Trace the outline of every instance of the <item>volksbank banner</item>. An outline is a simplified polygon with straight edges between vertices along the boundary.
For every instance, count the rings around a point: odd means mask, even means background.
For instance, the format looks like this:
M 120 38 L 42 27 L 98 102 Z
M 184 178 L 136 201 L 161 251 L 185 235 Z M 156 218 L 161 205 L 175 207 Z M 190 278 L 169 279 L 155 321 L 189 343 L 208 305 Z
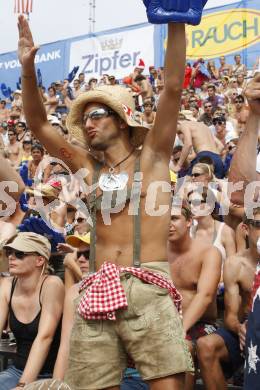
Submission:
M 41 46 L 41 47 L 36 56 L 35 63 L 37 69 L 38 67 L 41 71 L 43 79 L 43 84 L 47 87 L 49 86 L 51 81 L 55 81 L 61 79 L 65 77 L 67 70 L 66 60 L 68 47 L 66 41 L 61 41 L 54 43 L 50 44 Z M 0 55 L 0 84 L 4 83 L 13 90 L 17 89 L 16 83 L 18 82 L 20 75 L 21 71 L 21 67 L 17 56 L 17 52 L 5 53 L 7 54 Z

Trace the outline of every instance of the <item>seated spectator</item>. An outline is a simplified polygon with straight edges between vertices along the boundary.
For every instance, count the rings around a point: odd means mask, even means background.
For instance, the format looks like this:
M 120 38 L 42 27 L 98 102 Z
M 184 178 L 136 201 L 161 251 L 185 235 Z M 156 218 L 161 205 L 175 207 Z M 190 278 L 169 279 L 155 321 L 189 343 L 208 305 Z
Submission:
M 232 65 L 228 64 L 226 64 L 226 61 L 225 56 L 221 56 L 219 59 L 220 65 L 219 70 L 218 68 L 220 78 L 224 77 L 225 76 L 231 77 L 232 75 Z
M 28 232 L 19 233 L 6 242 L 4 249 L 9 262 L 9 271 L 12 277 L 4 278 L 2 283 L 0 296 L 1 312 L 1 334 L 9 317 L 9 326 L 15 337 L 17 345 L 17 353 L 12 366 L 0 373 L 0 390 L 9 390 L 22 387 L 38 378 L 51 377 L 56 358 L 60 340 L 60 320 L 62 312 L 64 295 L 64 288 L 61 281 L 57 277 L 45 275 L 50 253 L 50 244 L 46 238 L 37 234 Z
M 199 117 L 198 122 L 203 122 L 205 125 L 210 126 L 213 124 L 213 117 L 214 109 L 212 104 L 210 101 L 206 101 L 203 103 L 204 113 Z
M 156 116 L 156 114 L 153 110 L 154 106 L 150 99 L 149 101 L 146 99 L 143 105 L 143 109 L 144 109 L 143 113 L 141 115 L 141 124 L 149 128 L 152 128 L 154 124 Z
M 3 98 L 0 102 L 0 122 L 6 122 L 9 118 L 9 116 L 10 112 L 8 108 L 6 108 L 6 100 L 3 100 Z
M 200 182 L 200 176 L 195 178 L 198 182 L 199 187 L 196 190 L 196 187 L 187 194 L 187 198 L 190 205 L 194 221 L 196 221 L 191 228 L 191 237 L 201 239 L 206 243 L 211 244 L 219 250 L 222 260 L 223 265 L 227 257 L 236 253 L 235 232 L 230 227 L 223 222 L 219 222 L 217 198 L 210 188 L 203 186 L 203 182 Z M 192 175 L 199 173 L 199 167 L 194 166 Z M 205 210 L 205 203 L 207 203 L 207 210 Z
M 249 115 L 249 111 L 248 108 L 245 103 L 245 98 L 241 95 L 237 95 L 234 100 L 233 111 L 231 112 L 231 116 L 237 120 L 237 130 L 240 135 L 244 130 Z
M 194 239 L 190 237 L 190 229 L 192 222 L 191 212 L 189 206 L 184 203 L 181 209 L 173 206 L 168 241 L 168 259 L 172 278 L 183 298 L 182 302 L 183 316 L 183 325 L 189 347 L 194 358 L 196 354 L 196 345 L 197 339 L 213 332 L 216 330 L 217 309 L 216 304 L 216 294 L 221 272 L 221 257 L 219 251 L 204 239 Z M 193 389 L 194 376 L 186 373 L 185 389 Z M 204 210 L 208 205 L 202 204 Z
M 193 166 L 193 165 L 197 163 L 200 157 L 205 156 L 209 156 L 213 161 L 214 165 L 214 169 L 216 177 L 222 178 L 224 174 L 223 165 L 222 161 L 217 149 L 216 142 L 212 133 L 208 127 L 202 123 L 190 121 L 179 121 L 177 129 L 177 134 L 182 136 L 184 145 L 181 153 L 180 158 L 177 164 L 173 169 L 176 173 L 180 171 L 189 154 L 192 147 L 195 153 L 196 153 L 196 157 L 191 161 L 189 169 L 190 174 Z
M 44 102 L 43 103 L 45 106 L 46 111 L 47 115 L 54 113 L 58 105 L 58 98 L 56 95 L 56 91 L 55 87 L 49 87 L 48 90 L 48 94 L 46 99 L 43 95 Z
M 207 66 L 208 71 L 210 75 L 210 82 L 212 83 L 216 83 L 218 81 L 219 77 L 219 72 L 217 68 L 216 69 L 215 61 L 213 60 L 209 60 Z
M 259 223 L 260 208 L 254 210 L 254 216 L 253 220 L 244 219 L 244 229 L 248 236 L 249 248 L 242 251 L 228 258 L 225 263 L 224 268 L 225 304 L 225 328 L 220 328 L 213 334 L 199 340 L 197 344 L 198 357 L 202 376 L 205 385 L 207 389 L 227 388 L 226 380 L 231 377 L 238 368 L 244 365 L 244 352 L 246 328 L 246 320 L 249 309 L 250 301 L 250 295 L 258 258 L 256 247 L 259 229 L 254 223 L 256 219 Z
M 12 165 L 12 166 L 17 167 L 19 164 L 20 160 L 21 146 L 19 142 L 17 140 L 17 135 L 14 129 L 14 127 L 12 127 L 12 128 L 8 130 L 9 144 L 7 147 L 7 149 L 9 153 L 9 159 Z
M 205 102 L 211 103 L 214 111 L 218 106 L 220 106 L 224 104 L 224 100 L 221 96 L 216 94 L 216 86 L 213 84 L 208 84 L 207 88 L 208 94 L 208 98 L 206 98 Z
M 237 75 L 242 74 L 244 76 L 248 75 L 247 74 L 247 70 L 245 65 L 241 63 L 241 56 L 240 54 L 236 54 L 234 57 L 235 64 L 233 65 L 232 70 L 232 75 L 235 76 L 239 76 Z

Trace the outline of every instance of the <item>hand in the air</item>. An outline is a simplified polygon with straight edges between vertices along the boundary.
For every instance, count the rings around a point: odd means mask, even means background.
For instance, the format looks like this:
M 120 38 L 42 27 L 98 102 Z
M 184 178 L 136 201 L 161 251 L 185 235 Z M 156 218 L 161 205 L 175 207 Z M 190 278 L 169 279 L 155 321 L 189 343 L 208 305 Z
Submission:
M 34 45 L 33 39 L 30 28 L 29 27 L 28 22 L 24 16 L 20 15 L 18 19 L 19 40 L 18 47 L 18 57 L 20 62 L 24 67 L 28 66 L 30 67 L 34 65 L 34 59 L 39 47 Z
M 255 114 L 260 116 L 260 72 L 258 72 L 253 79 L 248 85 L 245 91 L 245 94 L 248 100 L 249 105 L 252 112 Z

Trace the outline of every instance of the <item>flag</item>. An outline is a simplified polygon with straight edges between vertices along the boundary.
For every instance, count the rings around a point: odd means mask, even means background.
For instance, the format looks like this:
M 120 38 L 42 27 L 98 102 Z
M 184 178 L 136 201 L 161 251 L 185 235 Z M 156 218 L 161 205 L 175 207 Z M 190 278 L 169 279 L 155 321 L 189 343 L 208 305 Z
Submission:
M 27 14 L 32 13 L 33 9 L 33 0 L 15 0 L 14 7 L 14 13 L 23 14 Z

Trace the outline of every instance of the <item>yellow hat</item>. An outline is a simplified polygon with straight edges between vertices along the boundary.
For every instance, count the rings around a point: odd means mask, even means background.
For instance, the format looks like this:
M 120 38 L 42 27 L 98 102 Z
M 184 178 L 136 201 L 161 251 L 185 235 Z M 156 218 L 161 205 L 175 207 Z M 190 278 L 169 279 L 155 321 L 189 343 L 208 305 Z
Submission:
M 58 198 L 60 192 L 62 188 L 61 185 L 61 183 L 57 181 L 51 181 L 49 182 L 44 184 L 40 184 L 36 187 L 34 188 L 30 188 L 26 189 L 26 193 L 27 193 L 36 197 L 56 198 Z
M 171 170 L 170 171 L 170 178 L 171 182 L 176 183 L 177 181 L 177 177 L 176 173 Z
M 83 243 L 90 245 L 90 232 L 84 235 L 70 235 L 66 237 L 66 242 L 70 245 L 74 247 L 78 247 Z

